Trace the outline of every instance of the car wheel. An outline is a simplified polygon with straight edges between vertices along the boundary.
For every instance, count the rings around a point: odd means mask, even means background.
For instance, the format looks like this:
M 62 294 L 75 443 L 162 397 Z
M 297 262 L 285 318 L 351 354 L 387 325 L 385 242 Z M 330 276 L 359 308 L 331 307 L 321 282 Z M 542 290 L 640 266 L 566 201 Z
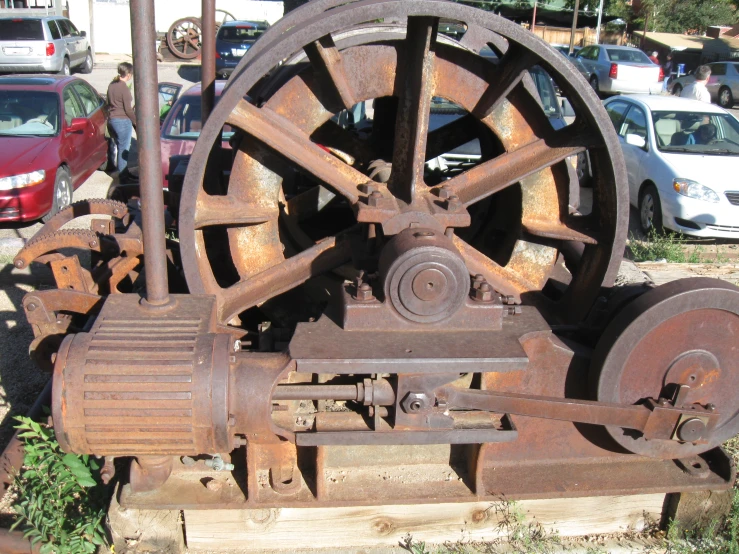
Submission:
M 599 91 L 599 81 L 597 76 L 593 75 L 590 79 L 590 84 L 593 89 L 598 95 Z
M 61 167 L 57 170 L 54 188 L 54 195 L 52 207 L 49 213 L 42 217 L 42 221 L 46 222 L 57 213 L 68 206 L 72 203 L 73 190 L 71 177 L 67 169 Z
M 70 64 L 69 59 L 65 57 L 63 60 L 63 63 L 61 68 L 58 73 L 60 75 L 70 75 Z
M 672 95 L 680 97 L 679 96 L 681 95 L 683 88 L 679 83 L 677 85 L 676 83 L 672 89 Z
M 645 187 L 641 192 L 639 198 L 639 203 L 638 207 L 640 219 L 640 227 L 645 234 L 651 231 L 658 232 L 662 232 L 662 217 L 661 204 L 657 190 L 655 186 L 651 184 Z
M 88 74 L 92 72 L 94 64 L 93 58 L 90 50 L 88 50 L 87 55 L 84 62 L 81 67 L 80 72 L 84 74 Z
M 731 90 L 727 87 L 722 87 L 719 92 L 718 98 L 718 102 L 721 107 L 726 108 L 731 108 L 734 102 L 733 97 Z

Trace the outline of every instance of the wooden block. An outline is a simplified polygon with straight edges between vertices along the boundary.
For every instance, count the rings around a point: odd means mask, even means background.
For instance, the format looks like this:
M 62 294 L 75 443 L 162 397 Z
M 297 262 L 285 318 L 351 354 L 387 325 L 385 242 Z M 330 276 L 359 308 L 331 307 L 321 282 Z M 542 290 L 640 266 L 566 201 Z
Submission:
M 682 530 L 707 529 L 723 519 L 730 512 L 733 499 L 734 489 L 720 491 L 700 491 L 670 494 L 668 499 L 666 513 L 666 518 L 673 521 L 673 525 Z
M 661 521 L 665 497 L 664 493 L 628 496 L 576 498 L 520 501 L 513 504 L 501 502 L 483 502 L 331 508 L 294 508 L 247 510 L 185 510 L 184 515 L 188 549 L 233 549 L 252 551 L 275 550 L 278 544 L 281 551 L 290 552 L 302 548 L 347 548 L 397 545 L 408 533 L 416 540 L 434 544 L 449 541 L 487 541 L 507 535 L 514 511 L 526 515 L 521 523 L 537 522 L 549 531 L 556 531 L 563 537 L 641 530 L 652 523 Z

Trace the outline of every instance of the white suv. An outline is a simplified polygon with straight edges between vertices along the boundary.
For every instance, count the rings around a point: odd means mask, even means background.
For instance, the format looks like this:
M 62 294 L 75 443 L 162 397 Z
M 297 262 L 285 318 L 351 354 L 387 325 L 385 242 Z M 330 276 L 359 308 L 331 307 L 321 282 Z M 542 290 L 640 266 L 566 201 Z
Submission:
M 82 73 L 90 73 L 93 68 L 93 57 L 85 31 L 80 32 L 69 19 L 58 16 L 45 16 L 43 17 L 8 17 L 0 18 L 0 72 L 25 73 L 56 73 L 68 75 L 73 67 L 78 67 Z

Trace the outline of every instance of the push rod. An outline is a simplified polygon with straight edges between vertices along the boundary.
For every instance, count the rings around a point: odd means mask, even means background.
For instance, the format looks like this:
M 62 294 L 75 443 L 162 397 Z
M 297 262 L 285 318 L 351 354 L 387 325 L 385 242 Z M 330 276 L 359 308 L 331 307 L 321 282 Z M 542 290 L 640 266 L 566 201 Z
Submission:
M 146 261 L 146 302 L 152 306 L 160 306 L 169 302 L 163 192 L 159 118 L 157 60 L 154 46 L 156 38 L 154 0 L 130 0 L 130 12 L 132 37 L 138 148 L 139 158 L 139 170 L 144 250 Z

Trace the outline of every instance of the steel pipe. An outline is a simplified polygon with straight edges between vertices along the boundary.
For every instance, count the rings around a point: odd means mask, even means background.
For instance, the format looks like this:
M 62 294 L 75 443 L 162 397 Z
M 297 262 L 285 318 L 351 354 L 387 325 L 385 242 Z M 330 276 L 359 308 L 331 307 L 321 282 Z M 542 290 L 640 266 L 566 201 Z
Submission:
M 158 82 L 156 53 L 153 47 L 156 41 L 155 16 L 153 0 L 131 0 L 130 9 L 133 55 L 139 162 L 140 190 L 141 196 L 144 250 L 146 258 L 146 300 L 149 305 L 160 306 L 169 302 L 162 180 L 158 96 Z
M 215 97 L 215 80 L 216 76 L 215 63 L 216 50 L 215 47 L 216 30 L 215 15 L 215 0 L 202 0 L 201 34 L 201 120 L 204 126 L 213 108 Z

